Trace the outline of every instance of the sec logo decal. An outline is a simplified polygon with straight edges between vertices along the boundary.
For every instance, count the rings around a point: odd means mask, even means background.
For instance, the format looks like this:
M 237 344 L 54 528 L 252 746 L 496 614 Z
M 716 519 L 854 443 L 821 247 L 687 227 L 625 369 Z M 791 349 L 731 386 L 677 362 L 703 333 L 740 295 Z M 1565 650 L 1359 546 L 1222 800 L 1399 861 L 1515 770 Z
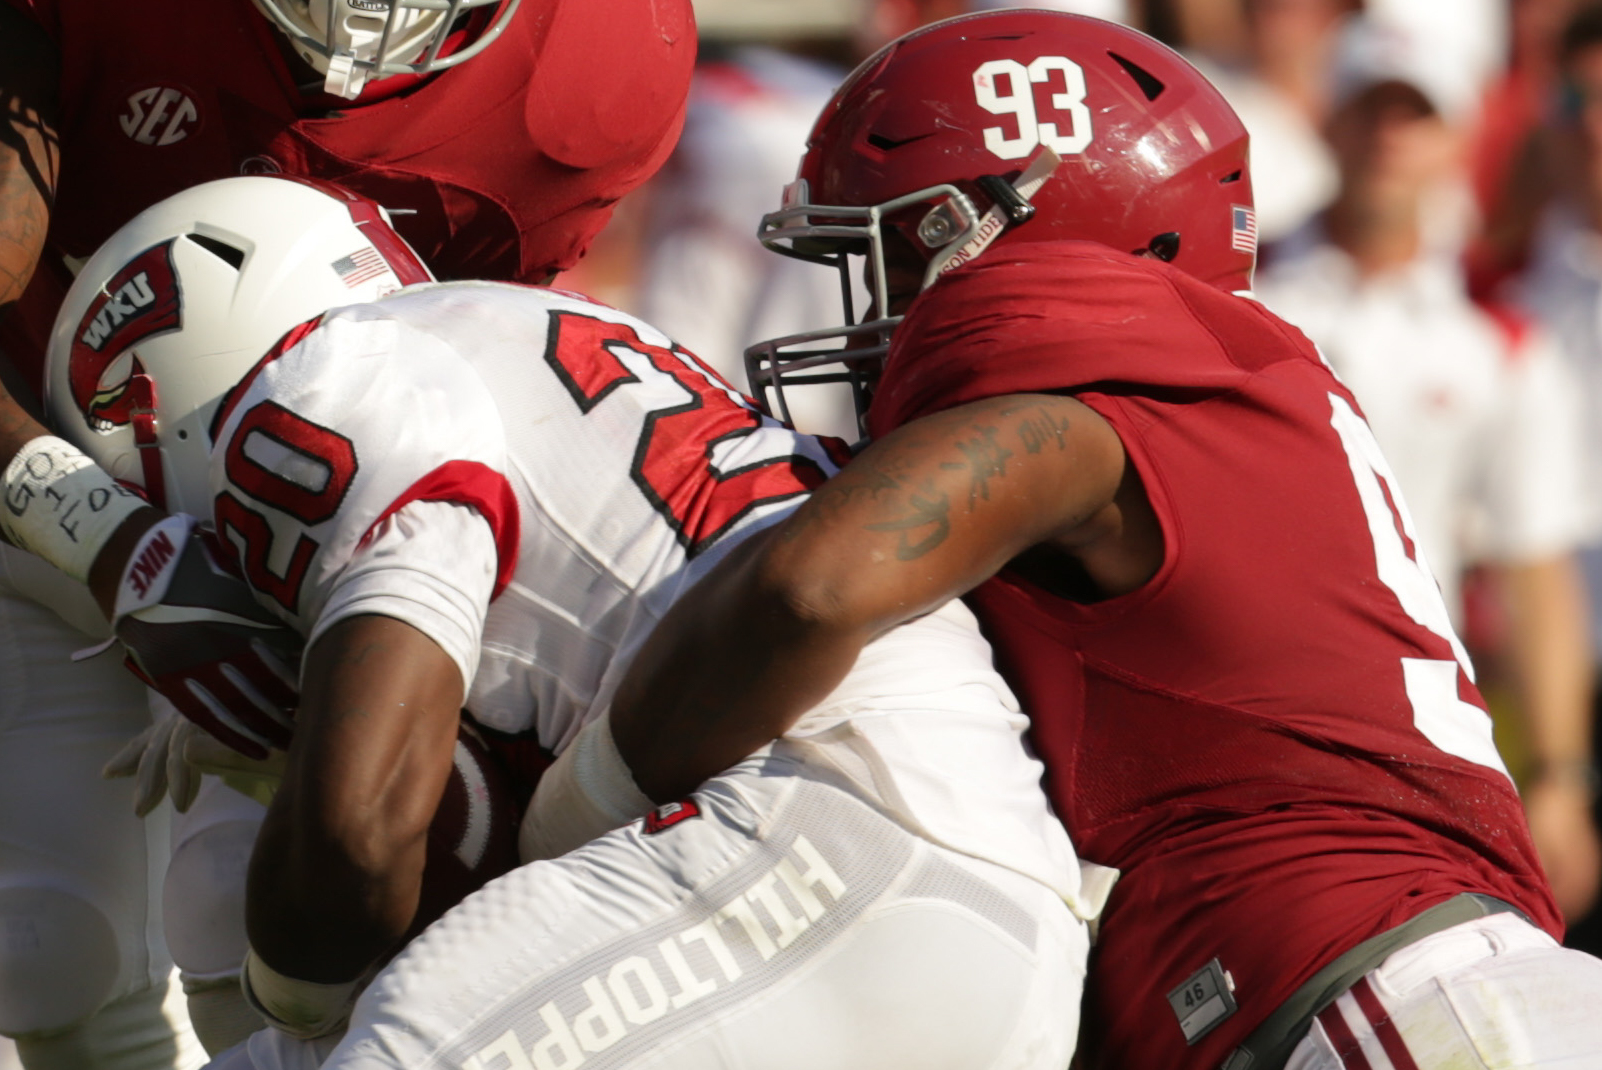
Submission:
M 184 140 L 199 123 L 199 111 L 192 97 L 181 89 L 170 86 L 152 86 L 135 92 L 127 98 L 127 108 L 119 117 L 119 124 L 126 135 L 140 144 L 158 147 L 168 146 Z

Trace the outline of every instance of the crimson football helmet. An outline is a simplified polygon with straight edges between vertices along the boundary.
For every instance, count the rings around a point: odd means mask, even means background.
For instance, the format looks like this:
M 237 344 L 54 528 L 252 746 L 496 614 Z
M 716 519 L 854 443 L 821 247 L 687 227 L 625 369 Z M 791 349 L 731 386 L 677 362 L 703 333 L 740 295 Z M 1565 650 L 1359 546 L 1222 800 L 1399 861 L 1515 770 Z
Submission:
M 861 409 L 902 305 L 946 271 L 1011 242 L 1082 239 L 1162 260 L 1226 291 L 1249 291 L 1257 247 L 1245 128 L 1219 92 L 1181 56 L 1142 33 L 1114 23 L 1056 11 L 1013 9 L 965 15 L 930 25 L 894 41 L 858 67 L 826 105 L 811 134 L 796 180 L 786 189 L 783 208 L 763 217 L 758 236 L 771 250 L 840 269 L 847 325 L 758 343 L 745 356 L 752 389 L 766 403 L 771 390 L 781 416 L 789 418 L 782 387 L 817 382 L 851 382 Z M 872 317 L 859 321 L 851 304 L 850 256 L 864 257 Z
M 325 92 L 354 99 L 368 80 L 401 73 L 424 74 L 456 65 L 478 54 L 498 37 L 512 17 L 521 0 L 253 0 L 258 8 L 287 36 L 298 54 L 325 77 Z M 473 39 L 445 56 L 439 54 L 460 15 L 474 8 L 497 8 Z

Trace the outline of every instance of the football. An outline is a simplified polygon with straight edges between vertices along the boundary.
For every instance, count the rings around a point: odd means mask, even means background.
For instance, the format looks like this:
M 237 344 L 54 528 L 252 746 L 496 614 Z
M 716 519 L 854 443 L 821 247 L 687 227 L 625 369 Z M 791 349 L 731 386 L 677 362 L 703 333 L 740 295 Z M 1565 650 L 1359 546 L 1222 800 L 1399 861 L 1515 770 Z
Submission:
M 511 780 L 473 726 L 464 719 L 459 729 L 451 774 L 428 833 L 426 861 L 418 909 L 412 931 L 419 931 L 472 892 L 517 866 L 517 837 L 521 811 Z

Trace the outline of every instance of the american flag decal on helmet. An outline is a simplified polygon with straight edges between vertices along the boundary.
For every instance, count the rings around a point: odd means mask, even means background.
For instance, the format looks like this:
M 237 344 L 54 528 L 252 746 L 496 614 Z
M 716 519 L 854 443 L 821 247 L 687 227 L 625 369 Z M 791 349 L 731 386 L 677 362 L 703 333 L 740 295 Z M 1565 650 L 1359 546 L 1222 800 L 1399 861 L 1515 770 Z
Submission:
M 333 262 L 332 267 L 347 287 L 353 289 L 368 281 L 386 273 L 389 269 L 387 263 L 377 250 L 369 246 L 354 252 Z
M 1248 253 L 1255 253 L 1257 248 L 1258 234 L 1255 213 L 1251 207 L 1232 205 L 1232 248 L 1237 251 Z

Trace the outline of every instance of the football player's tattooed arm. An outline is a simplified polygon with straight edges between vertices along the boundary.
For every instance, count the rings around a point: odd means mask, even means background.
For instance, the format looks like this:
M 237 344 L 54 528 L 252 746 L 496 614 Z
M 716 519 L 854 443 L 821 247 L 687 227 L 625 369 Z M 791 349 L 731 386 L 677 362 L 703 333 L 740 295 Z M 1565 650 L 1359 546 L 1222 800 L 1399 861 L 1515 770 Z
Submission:
M 306 655 L 302 697 L 282 785 L 270 807 L 254 849 L 248 877 L 246 920 L 253 951 L 271 968 L 288 977 L 325 984 L 351 981 L 394 950 L 415 915 L 424 865 L 426 833 L 450 774 L 464 686 L 454 662 L 433 640 L 411 626 L 389 617 L 366 615 L 344 619 L 318 638 Z
M 783 732 L 843 680 L 864 645 L 892 628 L 974 588 L 1031 546 L 1053 544 L 1111 587 L 1136 587 L 1154 571 L 1149 540 L 1129 538 L 1124 451 L 1116 433 L 1097 413 L 1070 397 L 1015 394 L 976 402 L 916 420 L 873 444 L 773 531 L 739 548 L 682 598 L 651 635 L 628 672 L 611 709 L 614 737 L 641 790 L 659 801 L 675 798 Z
M 56 183 L 59 144 L 55 127 L 59 72 L 55 46 L 38 26 L 8 4 L 0 4 L 0 317 L 19 300 L 37 264 L 44 245 Z M 46 431 L 9 390 L 0 389 L 0 469 L 6 465 L 23 444 Z

